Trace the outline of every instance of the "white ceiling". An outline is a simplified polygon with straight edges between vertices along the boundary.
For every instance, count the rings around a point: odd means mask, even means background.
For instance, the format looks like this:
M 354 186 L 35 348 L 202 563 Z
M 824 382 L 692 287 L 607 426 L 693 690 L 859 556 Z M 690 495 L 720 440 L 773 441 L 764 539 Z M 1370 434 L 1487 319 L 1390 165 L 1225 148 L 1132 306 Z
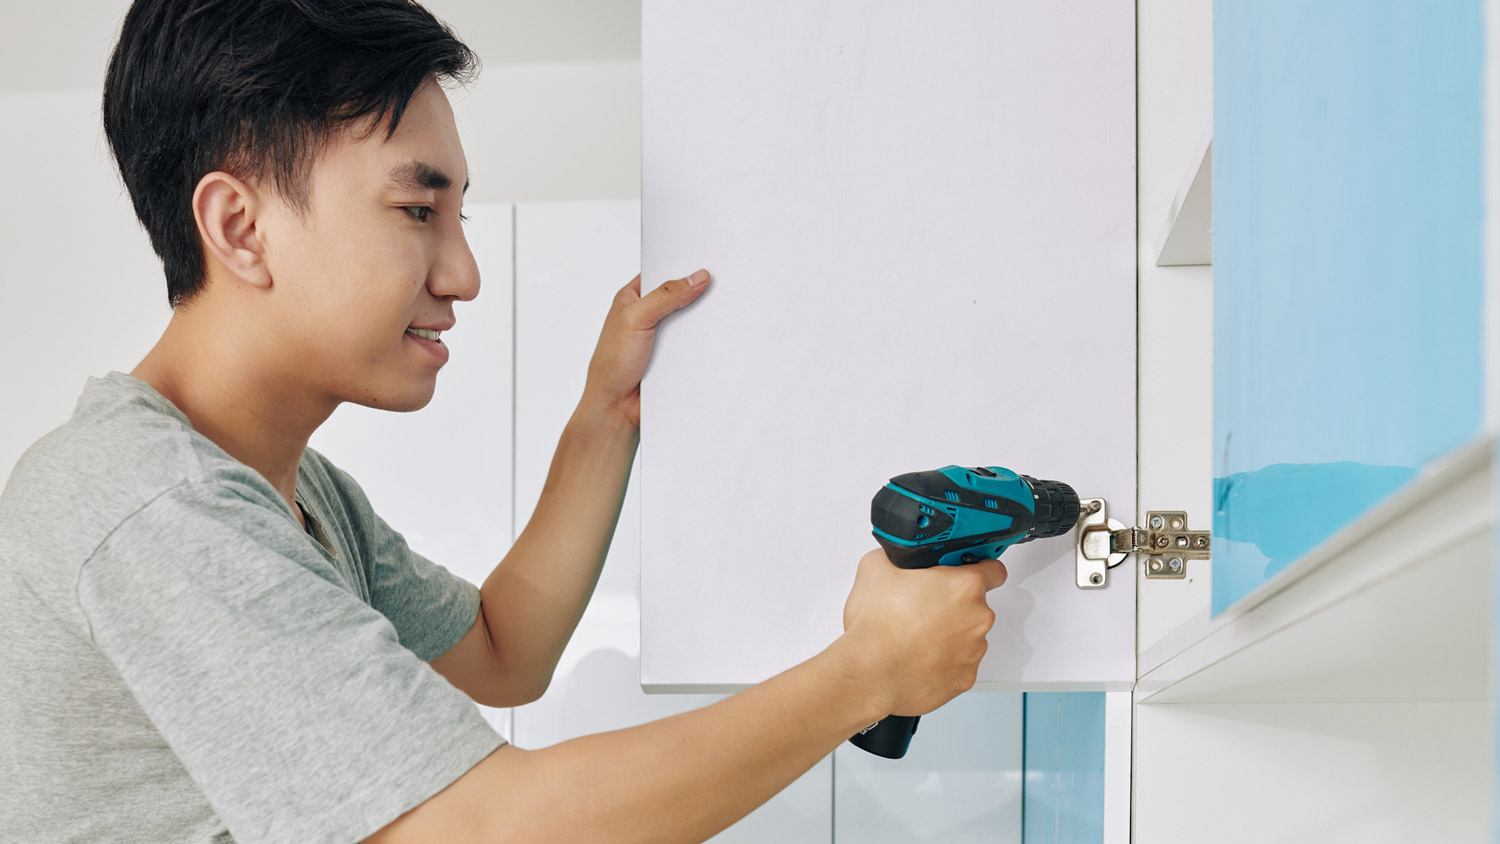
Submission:
M 526 63 L 639 61 L 640 53 L 641 0 L 428 0 L 424 4 L 476 51 L 486 66 Z M 107 59 L 129 0 L 0 0 L 0 91 L 31 91 L 100 86 Z

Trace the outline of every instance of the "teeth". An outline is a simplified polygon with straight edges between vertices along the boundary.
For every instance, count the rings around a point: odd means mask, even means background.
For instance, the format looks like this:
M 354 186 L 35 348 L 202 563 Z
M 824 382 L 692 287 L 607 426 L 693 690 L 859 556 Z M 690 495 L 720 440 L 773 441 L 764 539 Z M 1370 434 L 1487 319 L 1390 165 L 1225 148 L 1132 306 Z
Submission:
M 408 328 L 406 332 L 431 340 L 437 341 L 441 332 L 433 330 L 412 328 Z

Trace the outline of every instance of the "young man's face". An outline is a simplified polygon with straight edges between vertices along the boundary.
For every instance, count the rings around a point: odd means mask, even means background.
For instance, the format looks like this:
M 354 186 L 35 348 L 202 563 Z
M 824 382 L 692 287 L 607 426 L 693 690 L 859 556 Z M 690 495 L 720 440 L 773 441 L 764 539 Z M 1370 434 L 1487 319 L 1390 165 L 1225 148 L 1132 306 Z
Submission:
M 361 140 L 357 131 L 337 133 L 318 156 L 311 172 L 309 208 L 301 218 L 278 198 L 268 199 L 261 228 L 274 294 L 271 298 L 279 362 L 307 388 L 330 398 L 393 410 L 415 410 L 432 398 L 437 373 L 449 354 L 445 344 L 417 337 L 409 327 L 447 329 L 454 323 L 454 301 L 474 299 L 479 289 L 478 268 L 460 224 L 460 209 L 469 174 L 451 108 L 441 87 L 430 80 L 414 94 L 395 134 L 386 141 L 384 125 Z

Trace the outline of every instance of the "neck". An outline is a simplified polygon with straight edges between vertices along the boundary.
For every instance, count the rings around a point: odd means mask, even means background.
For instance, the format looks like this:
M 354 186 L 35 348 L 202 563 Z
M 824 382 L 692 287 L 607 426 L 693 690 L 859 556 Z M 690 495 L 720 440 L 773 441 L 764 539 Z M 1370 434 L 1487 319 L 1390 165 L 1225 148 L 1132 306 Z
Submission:
M 194 429 L 267 479 L 300 519 L 294 501 L 298 465 L 311 435 L 337 407 L 338 401 L 321 395 L 305 380 L 305 368 L 257 354 L 267 348 L 263 338 L 233 336 L 235 322 L 211 319 L 209 314 L 191 311 L 197 305 L 178 307 L 161 339 L 130 374 L 152 386 L 187 416 Z M 256 329 L 251 325 L 240 330 L 254 334 Z

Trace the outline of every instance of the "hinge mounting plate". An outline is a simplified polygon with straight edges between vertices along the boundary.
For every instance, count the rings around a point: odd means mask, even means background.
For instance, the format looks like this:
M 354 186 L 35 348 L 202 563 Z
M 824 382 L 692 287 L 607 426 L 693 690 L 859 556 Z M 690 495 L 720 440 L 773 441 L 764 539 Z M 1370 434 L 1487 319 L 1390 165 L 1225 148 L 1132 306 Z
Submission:
M 1076 551 L 1076 584 L 1081 589 L 1100 589 L 1107 585 L 1108 569 L 1124 561 L 1127 552 L 1113 550 L 1113 533 L 1127 529 L 1118 520 L 1108 519 L 1105 499 L 1081 499 Z
M 1210 531 L 1188 530 L 1186 511 L 1150 511 L 1147 515 L 1147 528 L 1127 527 L 1107 515 L 1107 505 L 1104 499 L 1082 499 L 1080 505 L 1076 552 L 1077 585 L 1088 590 L 1107 586 L 1108 570 L 1121 563 L 1130 552 L 1142 556 L 1147 579 L 1181 579 L 1186 576 L 1188 560 L 1209 558 L 1211 547 Z

